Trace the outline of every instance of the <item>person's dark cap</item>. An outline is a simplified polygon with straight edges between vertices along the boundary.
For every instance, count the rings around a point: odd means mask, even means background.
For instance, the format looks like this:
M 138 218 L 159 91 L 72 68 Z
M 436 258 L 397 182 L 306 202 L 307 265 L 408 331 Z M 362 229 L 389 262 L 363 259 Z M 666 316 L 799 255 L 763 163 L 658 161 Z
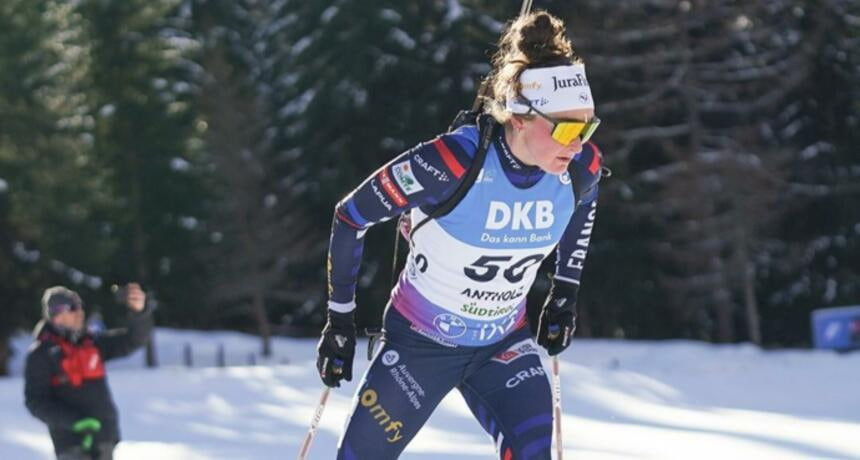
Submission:
M 83 304 L 80 296 L 75 292 L 62 286 L 56 286 L 46 289 L 42 297 L 43 318 L 49 319 L 56 315 L 65 311 L 72 311 L 83 308 Z

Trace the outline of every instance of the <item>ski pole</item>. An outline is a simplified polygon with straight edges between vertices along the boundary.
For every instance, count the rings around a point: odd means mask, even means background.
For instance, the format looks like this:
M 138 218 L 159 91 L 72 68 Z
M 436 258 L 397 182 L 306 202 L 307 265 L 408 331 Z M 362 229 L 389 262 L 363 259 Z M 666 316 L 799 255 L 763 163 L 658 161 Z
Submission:
M 298 455 L 297 460 L 305 460 L 309 451 L 321 419 L 323 411 L 327 402 L 331 388 L 326 386 L 322 393 L 317 407 L 311 422 L 308 432 L 305 437 L 301 448 Z
M 552 357 L 552 369 L 553 391 L 553 402 L 554 410 L 553 417 L 554 431 L 556 444 L 557 460 L 563 460 L 562 429 L 562 420 L 561 393 L 560 370 L 559 359 L 557 355 Z

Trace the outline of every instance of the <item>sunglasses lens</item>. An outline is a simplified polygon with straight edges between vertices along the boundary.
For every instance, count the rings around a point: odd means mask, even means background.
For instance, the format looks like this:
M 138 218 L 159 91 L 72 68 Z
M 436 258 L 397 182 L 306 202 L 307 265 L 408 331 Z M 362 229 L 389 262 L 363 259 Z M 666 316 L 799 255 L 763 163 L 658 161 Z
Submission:
M 553 131 L 552 136 L 555 140 L 564 145 L 568 145 L 578 136 L 579 136 L 586 124 L 581 122 L 559 122 Z
M 592 136 L 596 130 L 600 123 L 600 119 L 595 118 L 588 123 L 587 123 L 583 130 L 581 134 L 581 138 L 583 143 L 587 142 Z

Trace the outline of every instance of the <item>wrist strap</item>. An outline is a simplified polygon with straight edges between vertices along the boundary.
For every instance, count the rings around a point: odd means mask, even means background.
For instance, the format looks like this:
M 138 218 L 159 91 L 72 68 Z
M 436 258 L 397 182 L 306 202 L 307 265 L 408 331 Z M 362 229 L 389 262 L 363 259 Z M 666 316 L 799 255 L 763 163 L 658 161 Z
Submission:
M 335 312 L 344 314 L 345 313 L 351 313 L 355 310 L 356 304 L 354 300 L 350 302 L 346 303 L 340 303 L 329 300 L 328 303 L 328 309 Z

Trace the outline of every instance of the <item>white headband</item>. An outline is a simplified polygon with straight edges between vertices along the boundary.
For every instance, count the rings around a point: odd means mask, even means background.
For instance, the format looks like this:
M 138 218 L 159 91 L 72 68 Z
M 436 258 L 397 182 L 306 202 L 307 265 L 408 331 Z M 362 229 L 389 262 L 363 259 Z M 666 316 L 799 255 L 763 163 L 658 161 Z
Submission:
M 561 112 L 578 109 L 594 109 L 594 103 L 585 73 L 584 64 L 572 64 L 562 66 L 527 69 L 520 75 L 521 93 L 538 110 L 545 113 Z M 512 113 L 521 114 L 529 112 L 530 108 L 526 105 L 517 101 L 515 96 L 509 94 L 506 104 L 506 109 Z

